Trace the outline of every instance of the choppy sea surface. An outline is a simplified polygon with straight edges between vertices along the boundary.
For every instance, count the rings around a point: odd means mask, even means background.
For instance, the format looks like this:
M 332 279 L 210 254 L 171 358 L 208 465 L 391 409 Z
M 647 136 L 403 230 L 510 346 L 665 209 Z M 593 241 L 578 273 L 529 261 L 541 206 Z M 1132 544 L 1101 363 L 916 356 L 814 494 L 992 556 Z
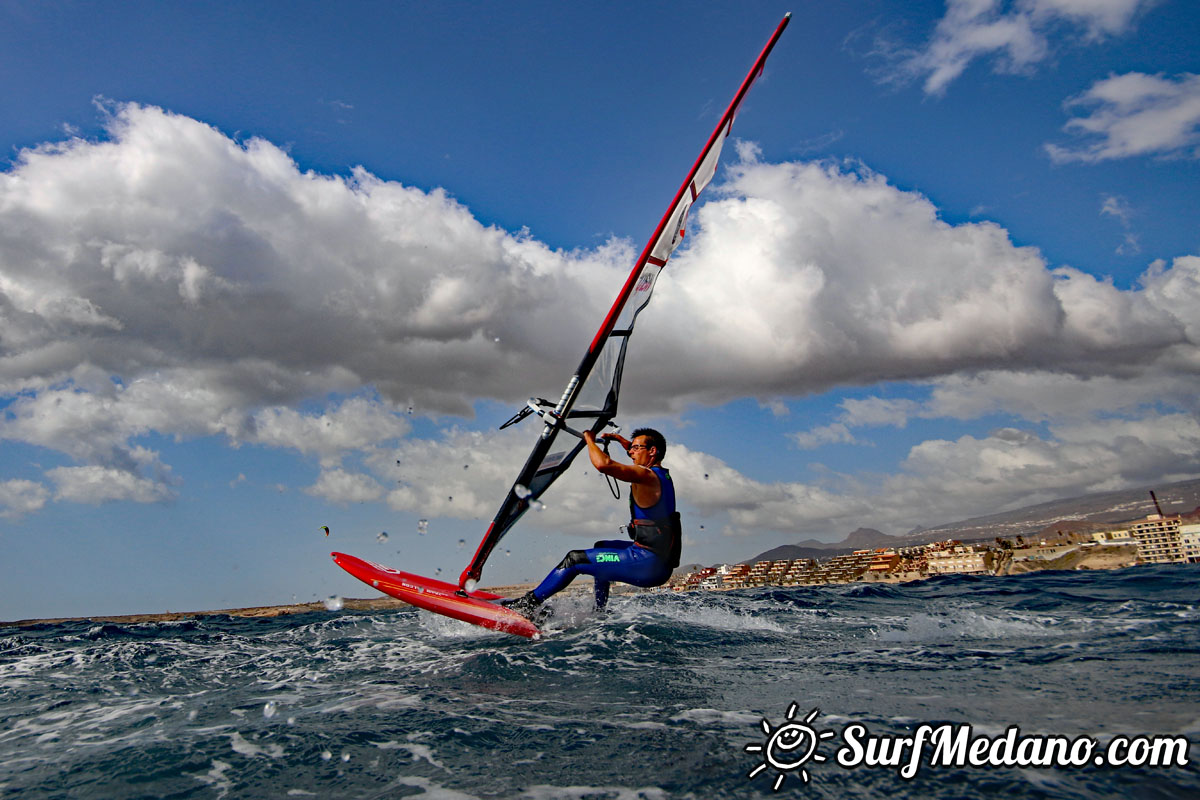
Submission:
M 947 577 L 901 586 L 867 585 L 615 597 L 609 614 L 596 615 L 580 599 L 564 598 L 540 642 L 494 633 L 418 611 L 325 612 L 268 619 L 210 617 L 192 621 L 122 625 L 90 622 L 0 628 L 0 796 L 66 798 L 663 798 L 843 797 L 1200 798 L 1200 566 L 1172 565 L 1107 572 L 1046 572 L 1006 578 Z M 834 758 L 837 737 L 822 740 L 824 763 L 811 758 L 801 769 L 768 767 L 761 750 L 746 752 L 783 726 L 790 709 L 816 732 L 862 723 L 871 733 L 909 735 L 921 722 L 963 724 L 993 737 L 1018 724 L 1022 733 L 1096 738 L 1152 733 L 1189 739 L 1188 767 L 927 767 L 905 781 L 894 767 L 841 767 Z

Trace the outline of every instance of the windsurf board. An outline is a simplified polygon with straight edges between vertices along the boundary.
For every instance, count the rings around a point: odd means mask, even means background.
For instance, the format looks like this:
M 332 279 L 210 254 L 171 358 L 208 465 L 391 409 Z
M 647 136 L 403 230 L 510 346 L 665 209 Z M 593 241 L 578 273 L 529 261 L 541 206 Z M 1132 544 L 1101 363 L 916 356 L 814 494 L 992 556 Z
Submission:
M 361 581 L 386 594 L 426 610 L 486 628 L 529 638 L 538 638 L 541 632 L 529 619 L 497 603 L 504 596 L 484 591 L 460 593 L 458 585 L 389 568 L 348 554 L 333 552 L 332 556 L 336 564 Z

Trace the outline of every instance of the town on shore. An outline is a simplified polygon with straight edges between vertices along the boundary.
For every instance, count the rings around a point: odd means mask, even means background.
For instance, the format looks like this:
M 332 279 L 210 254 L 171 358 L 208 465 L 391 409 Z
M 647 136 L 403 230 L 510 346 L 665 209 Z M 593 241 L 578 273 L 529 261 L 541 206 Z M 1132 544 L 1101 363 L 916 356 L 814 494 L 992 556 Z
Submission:
M 1086 570 L 1122 568 L 1139 564 L 1200 563 L 1200 506 L 1189 512 L 1164 514 L 1153 491 L 1149 492 L 1157 513 L 1121 523 L 1094 522 L 1075 516 L 1022 535 L 972 541 L 947 540 L 909 546 L 861 547 L 820 562 L 812 558 L 759 559 L 754 562 L 678 569 L 667 585 L 649 591 L 728 590 L 766 586 L 799 586 L 869 582 L 900 583 L 949 574 L 1010 575 L 1042 570 Z M 370 611 L 411 607 L 400 600 L 385 596 L 362 599 L 334 597 L 308 603 L 205 611 L 33 619 L 0 622 L 0 626 L 22 626 L 87 621 L 129 624 L 186 619 L 207 616 L 264 617 L 323 611 Z M 503 596 L 517 596 L 532 588 L 533 584 L 489 587 Z M 613 593 L 637 594 L 648 590 L 615 583 Z M 591 587 L 580 581 L 564 590 L 568 593 L 586 593 Z M 896 538 L 872 531 L 884 540 Z
M 906 547 L 862 548 L 821 561 L 811 558 L 777 559 L 702 567 L 677 572 L 668 585 L 671 590 L 728 590 L 766 586 L 802 586 L 865 582 L 899 583 L 950 574 L 1010 575 L 1047 569 L 1112 569 L 1144 564 L 1175 563 L 1200 563 L 1200 507 L 1190 512 L 1171 514 L 1156 513 L 1139 520 L 1112 524 L 1065 522 L 1029 536 L 997 537 L 991 541 L 965 543 L 954 539 Z

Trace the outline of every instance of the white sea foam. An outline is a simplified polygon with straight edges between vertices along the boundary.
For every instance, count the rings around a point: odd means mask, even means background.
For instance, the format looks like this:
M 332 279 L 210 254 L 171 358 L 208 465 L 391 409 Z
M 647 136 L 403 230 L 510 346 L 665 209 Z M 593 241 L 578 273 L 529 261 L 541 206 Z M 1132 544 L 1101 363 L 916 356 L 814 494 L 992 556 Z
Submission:
M 709 725 L 714 723 L 732 725 L 757 725 L 762 717 L 749 711 L 731 711 L 709 708 L 697 708 L 687 710 L 670 717 L 671 721 L 680 722 L 690 722 L 702 725 Z
M 408 796 L 430 800 L 480 800 L 479 796 L 467 794 L 442 786 L 424 778 L 412 776 L 404 776 L 396 779 L 393 784 L 418 788 L 422 790 L 422 794 Z
M 528 788 L 519 796 L 533 800 L 584 800 L 590 798 L 602 797 L 608 800 L 663 800 L 669 797 L 668 793 L 657 787 L 632 788 L 619 786 L 571 786 L 535 785 Z
M 692 626 L 700 626 L 711 629 L 743 632 L 750 631 L 761 631 L 775 633 L 787 633 L 792 629 L 760 613 L 767 610 L 778 612 L 778 607 L 771 605 L 744 606 L 736 610 L 712 603 L 690 598 L 681 603 L 674 598 L 663 598 L 651 595 L 616 600 L 610 607 L 620 620 L 645 621 L 656 618 L 661 618 Z
M 198 780 L 216 789 L 218 798 L 223 798 L 234 788 L 231 778 L 225 774 L 232 768 L 230 764 L 214 758 L 210 769 L 206 774 L 193 776 Z
M 341 699 L 322 706 L 317 709 L 319 713 L 350 713 L 366 708 L 374 708 L 386 711 L 392 711 L 420 706 L 422 701 L 418 696 L 393 689 L 376 687 L 364 687 Z
M 897 621 L 887 623 L 902 626 L 878 631 L 876 635 L 880 641 L 895 642 L 927 642 L 967 638 L 990 639 L 1002 639 L 1012 637 L 1037 637 L 1049 635 L 1052 621 L 1013 617 L 1003 618 L 965 610 L 937 613 L 919 612 Z
M 239 732 L 235 731 L 229 734 L 232 749 L 239 754 L 251 757 L 266 757 L 274 759 L 280 758 L 286 753 L 278 743 L 272 743 L 264 747 L 249 742 L 243 738 Z
M 445 766 L 434 757 L 432 749 L 428 746 L 411 742 L 399 742 L 393 741 L 371 743 L 381 750 L 400 750 L 408 752 L 411 756 L 413 761 L 423 760 L 440 769 L 447 770 Z
M 618 718 L 614 718 L 607 723 L 614 727 L 624 728 L 632 730 L 670 730 L 670 726 L 660 722 L 652 721 L 647 721 L 627 722 Z
M 418 615 L 422 628 L 437 637 L 464 639 L 477 639 L 509 635 L 487 629 L 480 626 L 461 621 L 425 610 L 419 610 Z

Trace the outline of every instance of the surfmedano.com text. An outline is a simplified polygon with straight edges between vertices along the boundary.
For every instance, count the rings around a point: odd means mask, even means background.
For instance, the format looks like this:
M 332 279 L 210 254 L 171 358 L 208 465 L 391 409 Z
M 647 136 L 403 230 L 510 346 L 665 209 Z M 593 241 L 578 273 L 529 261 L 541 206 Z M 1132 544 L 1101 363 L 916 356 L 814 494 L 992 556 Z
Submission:
M 1187 766 L 1189 741 L 1183 736 L 1114 736 L 1102 747 L 1097 739 L 1088 736 L 1034 735 L 1022 736 L 1017 725 L 1008 727 L 1003 735 L 992 737 L 973 734 L 971 725 L 939 725 L 921 724 L 908 736 L 871 734 L 865 725 L 854 723 L 844 727 L 841 737 L 843 742 L 835 757 L 841 767 L 895 767 L 904 780 L 915 778 L 922 766 L 922 754 L 928 753 L 928 765 L 932 767 L 1044 767 L 1075 768 L 1088 766 L 1107 767 L 1160 767 Z

